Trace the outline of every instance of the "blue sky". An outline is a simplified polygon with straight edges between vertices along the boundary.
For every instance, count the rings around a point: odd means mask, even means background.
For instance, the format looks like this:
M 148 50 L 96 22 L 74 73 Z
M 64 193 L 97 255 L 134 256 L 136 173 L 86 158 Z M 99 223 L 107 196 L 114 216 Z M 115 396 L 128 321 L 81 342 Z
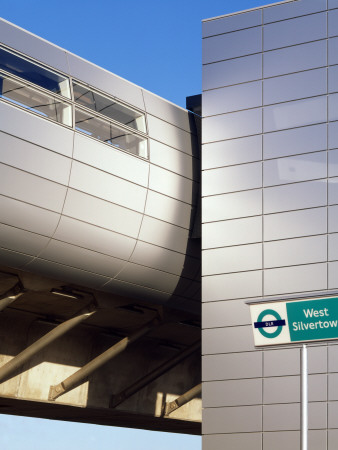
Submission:
M 61 0 L 49 2 L 45 0 L 13 0 L 1 2 L 1 17 L 30 31 L 155 93 L 181 106 L 185 106 L 185 96 L 201 93 L 201 20 L 271 3 L 271 0 L 127 0 Z M 5 450 L 54 450 L 58 449 L 104 450 L 108 449 L 121 450 L 168 450 L 174 448 L 178 450 L 198 450 L 202 446 L 200 437 L 108 427 L 41 420 L 11 416 L 0 415 L 0 449 Z

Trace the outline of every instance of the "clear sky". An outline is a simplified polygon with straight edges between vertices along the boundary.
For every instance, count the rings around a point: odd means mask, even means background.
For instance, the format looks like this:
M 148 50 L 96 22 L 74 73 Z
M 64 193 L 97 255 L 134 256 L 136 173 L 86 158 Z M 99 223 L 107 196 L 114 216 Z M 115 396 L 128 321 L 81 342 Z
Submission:
M 87 0 L 14 0 L 8 1 L 0 0 L 0 13 L 3 18 L 135 83 L 181 106 L 185 106 L 185 97 L 201 93 L 201 20 L 267 4 L 273 0 Z M 61 449 L 66 450 L 173 450 L 200 450 L 202 440 L 198 437 L 82 424 L 58 422 L 0 415 L 0 450 L 57 450 Z

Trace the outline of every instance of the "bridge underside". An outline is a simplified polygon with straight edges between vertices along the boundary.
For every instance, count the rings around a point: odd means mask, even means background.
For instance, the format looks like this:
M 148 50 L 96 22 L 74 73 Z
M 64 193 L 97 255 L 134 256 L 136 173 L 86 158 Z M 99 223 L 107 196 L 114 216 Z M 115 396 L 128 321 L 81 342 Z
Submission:
M 200 365 L 200 317 L 190 313 L 93 290 L 6 267 L 0 265 L 0 354 L 0 413 L 90 423 L 194 434 L 200 434 L 201 410 L 200 390 L 198 386 L 201 380 Z M 167 407 L 169 403 L 193 389 L 193 393 L 183 397 L 171 413 Z

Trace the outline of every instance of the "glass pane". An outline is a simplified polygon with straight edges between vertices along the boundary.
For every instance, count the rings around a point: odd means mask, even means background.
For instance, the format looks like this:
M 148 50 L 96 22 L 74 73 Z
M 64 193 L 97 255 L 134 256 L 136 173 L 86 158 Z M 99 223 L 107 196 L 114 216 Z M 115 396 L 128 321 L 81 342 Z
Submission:
M 115 101 L 114 99 L 106 97 L 86 87 L 73 82 L 74 100 L 82 105 L 87 107 L 104 115 L 123 124 L 143 132 L 146 132 L 144 114 L 129 108 Z
M 0 97 L 11 102 L 35 112 L 44 117 L 51 119 L 69 126 L 72 126 L 71 112 L 71 106 L 56 99 L 51 96 L 47 95 L 10 78 L 4 74 L 0 74 Z
M 75 115 L 75 129 L 88 135 L 134 154 L 146 158 L 147 156 L 147 140 L 131 133 L 125 130 L 121 129 L 109 122 L 98 118 L 76 108 Z
M 67 78 L 63 76 L 42 67 L 2 48 L 0 48 L 0 68 L 15 75 L 46 89 L 53 92 L 64 96 L 70 98 L 70 93 L 69 82 Z

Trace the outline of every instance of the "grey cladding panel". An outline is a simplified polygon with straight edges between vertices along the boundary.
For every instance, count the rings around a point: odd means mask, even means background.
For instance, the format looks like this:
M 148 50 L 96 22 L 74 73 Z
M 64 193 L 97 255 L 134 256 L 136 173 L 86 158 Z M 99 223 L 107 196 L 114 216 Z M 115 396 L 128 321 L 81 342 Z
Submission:
M 55 233 L 54 237 L 59 240 L 108 255 L 123 259 L 128 259 L 133 251 L 136 241 L 129 237 L 116 233 L 73 219 L 65 217 L 62 217 L 59 225 Z
M 327 74 L 326 67 L 322 69 L 316 69 L 294 74 L 271 78 L 264 80 L 264 94 L 263 98 L 264 104 L 270 104 L 320 95 L 326 94 L 327 88 Z
M 262 136 L 257 135 L 249 137 L 241 138 L 232 140 L 208 144 L 204 144 L 203 148 L 202 169 L 209 169 L 243 163 L 258 161 L 262 159 Z
M 109 173 L 146 187 L 148 183 L 149 163 L 112 147 L 101 143 L 77 133 L 75 133 L 74 148 L 74 159 L 78 160 Z
M 202 24 L 202 36 L 206 37 L 219 34 L 226 33 L 238 30 L 256 26 L 261 25 L 262 21 L 262 13 L 259 9 L 255 11 L 247 12 L 236 14 L 231 16 L 207 21 Z
M 46 41 L 2 19 L 0 21 L 0 41 L 9 46 L 53 67 L 63 72 L 68 73 L 68 66 L 65 51 Z
M 262 441 L 261 433 L 234 433 L 230 434 L 220 434 L 206 435 L 202 436 L 202 444 L 206 449 L 210 450 L 231 449 L 242 450 L 246 450 L 250 448 L 250 450 L 261 450 L 261 439 Z
M 251 217 L 253 218 L 238 219 L 213 223 L 210 223 L 202 225 L 202 247 L 203 249 L 215 247 L 228 246 L 251 243 L 262 241 L 262 217 Z
M 51 180 L 61 184 L 67 185 L 69 178 L 71 166 L 71 159 L 60 155 L 38 146 L 14 137 L 5 133 L 0 133 L 0 158 L 1 162 Z
M 210 382 L 205 382 L 203 385 L 203 408 L 213 407 L 251 405 L 256 405 L 262 402 L 262 379 L 252 379 L 250 380 L 246 379 L 244 380 L 216 381 Z
M 262 214 L 262 191 L 258 188 L 257 190 L 253 190 L 227 194 L 210 197 L 206 197 L 202 199 L 202 222 L 206 222 L 251 216 Z
M 205 65 L 202 68 L 202 86 L 203 90 L 212 89 L 235 84 L 256 80 L 262 78 L 262 54 L 255 54 L 248 56 L 234 59 Z
M 325 66 L 327 62 L 326 40 L 303 44 L 263 53 L 263 73 L 265 78 L 314 68 Z
M 336 92 L 335 94 L 331 94 L 328 99 L 328 120 L 331 121 L 338 120 L 338 95 Z
M 150 169 L 149 184 L 149 189 L 153 190 L 190 204 L 192 203 L 193 187 L 193 181 L 159 167 L 151 165 Z
M 289 267 L 265 270 L 264 277 L 264 295 L 270 295 L 303 292 L 308 292 L 327 289 L 327 266 L 325 262 L 320 264 L 313 264 Z
M 128 263 L 117 276 L 116 278 L 120 280 L 154 289 L 161 291 L 168 292 L 172 292 L 176 287 L 179 280 L 178 276 L 147 267 L 141 266 L 137 264 Z
M 328 89 L 330 93 L 338 91 L 338 79 L 337 81 L 338 73 L 338 66 L 333 66 L 328 68 Z
M 338 177 L 328 178 L 328 203 L 330 204 L 334 204 L 338 203 Z
M 142 214 L 120 206 L 113 204 L 109 202 L 69 188 L 63 211 L 64 215 L 108 229 L 135 238 L 137 237 L 141 224 L 142 218 Z
M 338 262 L 330 262 L 328 265 L 328 289 L 333 289 L 338 287 Z
M 298 348 L 284 349 L 283 348 L 276 350 L 266 350 L 264 353 L 264 371 L 263 376 L 268 377 L 292 375 L 298 375 L 300 372 L 300 349 Z
M 229 167 L 213 169 L 203 172 L 202 177 L 202 195 L 205 196 L 250 189 L 258 188 L 262 186 L 262 164 L 259 162 L 255 163 L 252 163 Z
M 262 406 L 243 406 L 241 407 L 207 408 L 203 410 L 202 428 L 203 434 L 228 433 L 250 432 L 261 431 L 262 423 Z
M 72 245 L 64 243 L 59 241 L 51 240 L 47 248 L 40 254 L 40 258 L 59 263 L 108 277 L 114 277 L 122 268 L 125 263 L 125 261 L 114 258 L 95 252 Z
M 203 134 L 202 138 L 204 143 L 212 142 L 257 134 L 262 133 L 262 113 L 261 108 L 253 109 L 252 110 L 242 111 L 211 117 L 203 118 Z
M 1 130 L 19 138 L 23 139 L 70 157 L 72 156 L 73 138 L 74 132 L 71 130 L 22 110 L 13 106 L 0 102 Z
M 146 287 L 130 283 L 115 279 L 113 279 L 103 286 L 101 290 L 115 294 L 113 295 L 119 294 L 130 297 L 137 298 L 141 299 L 142 301 L 147 300 L 153 301 L 158 304 L 166 302 L 170 299 L 171 295 L 170 293 L 163 292 Z
M 225 327 L 230 326 L 247 325 L 251 323 L 250 316 L 250 312 L 245 300 L 226 300 L 228 301 L 208 302 L 202 304 L 202 328 L 208 328 Z
M 1 194 L 45 208 L 58 212 L 61 212 L 67 188 L 51 181 L 46 180 L 36 176 L 8 166 L 0 164 Z M 15 179 L 16 183 L 13 183 L 13 179 Z
M 74 161 L 72 167 L 70 182 L 70 187 L 109 201 L 142 213 L 145 207 L 146 193 L 146 189 L 127 181 L 88 166 L 78 162 Z
M 228 354 L 212 355 L 206 355 L 202 357 L 202 380 L 205 381 L 247 378 L 257 378 L 262 377 L 262 352 L 257 351 L 255 352 L 248 352 Z
M 191 215 L 192 212 L 191 205 L 172 198 L 166 196 L 156 192 L 148 191 L 145 213 L 147 215 L 179 226 L 187 229 L 190 227 Z
M 252 335 L 252 327 L 251 326 L 244 326 L 212 329 L 202 330 L 202 355 L 224 353 L 254 351 L 254 345 Z
M 328 16 L 328 35 L 329 37 L 338 35 L 337 23 L 338 17 L 338 10 L 332 10 L 334 11 L 329 11 Z
M 251 271 L 247 272 L 208 276 L 202 277 L 202 289 L 204 301 L 209 302 L 220 300 L 234 299 L 239 298 L 258 297 L 262 296 L 262 271 Z
M 264 36 L 264 51 L 286 46 L 293 45 L 326 38 L 326 13 L 319 13 L 283 21 L 265 25 L 263 30 Z
M 36 259 L 26 267 L 31 270 L 45 276 L 55 278 L 63 281 L 68 281 L 72 283 L 76 283 L 81 285 L 98 289 L 105 283 L 110 279 L 99 275 L 88 272 L 59 264 L 41 259 Z
M 332 65 L 333 64 L 338 64 L 338 38 L 336 37 L 337 38 L 332 38 L 328 40 L 328 64 Z
M 264 107 L 264 132 L 275 131 L 289 128 L 305 126 L 322 122 L 326 122 L 327 118 L 327 99 L 325 95 L 320 97 L 311 98 L 303 100 L 297 100 L 290 102 Z
M 324 208 L 316 208 L 299 211 L 288 212 L 276 214 L 266 215 L 264 217 L 264 241 L 297 237 L 309 235 L 324 234 L 327 230 L 327 210 L 325 206 Z
M 149 141 L 150 149 L 150 159 L 151 163 L 155 164 L 162 167 L 175 173 L 189 178 L 193 178 L 193 164 L 198 163 L 192 157 L 180 151 L 173 149 L 173 148 L 154 140 L 150 139 Z
M 263 137 L 263 146 L 264 158 L 273 158 L 286 156 L 296 154 L 307 153 L 322 150 L 326 150 L 327 146 L 327 125 L 324 124 L 309 126 L 288 130 L 265 134 Z
M 202 60 L 203 64 L 214 62 L 260 52 L 262 51 L 262 32 L 259 26 L 257 27 L 231 33 L 203 39 L 202 44 Z
M 234 111 L 258 107 L 262 105 L 262 81 L 253 81 L 255 82 L 246 83 L 238 85 L 216 89 L 211 90 L 203 93 L 203 117 L 226 113 Z
M 148 122 L 149 132 L 149 136 L 161 142 L 184 152 L 190 155 L 194 154 L 194 149 L 197 144 L 197 137 L 173 125 L 148 114 L 147 118 Z
M 338 233 L 336 233 L 328 235 L 328 260 L 332 261 L 333 260 L 338 260 Z
M 141 88 L 85 60 L 75 55 L 69 53 L 67 54 L 70 68 L 70 73 L 73 77 L 78 79 L 98 88 L 107 93 L 132 105 L 144 110 L 144 105 Z
M 185 260 L 185 256 L 183 254 L 175 252 L 165 249 L 161 247 L 155 246 L 144 242 L 138 241 L 135 248 L 130 261 L 134 263 L 140 264 L 177 275 L 181 275 L 183 268 Z
M 147 113 L 157 117 L 170 123 L 175 126 L 183 129 L 188 132 L 191 132 L 189 112 L 181 108 L 146 90 L 143 91 L 145 106 Z
M 264 381 L 264 387 L 263 398 L 264 404 L 283 403 L 292 403 L 300 401 L 300 376 L 291 376 L 287 377 L 278 377 L 266 378 Z M 318 401 L 326 401 L 327 395 L 327 389 L 326 374 L 322 374 L 320 375 L 310 375 L 308 379 L 309 387 L 309 402 Z
M 328 209 L 328 232 L 338 232 L 338 206 L 330 206 Z
M 266 161 L 263 163 L 264 181 L 264 186 L 269 186 L 309 180 L 314 179 L 325 178 L 327 175 L 327 156 L 326 151 L 322 152 L 318 152 L 287 157 Z
M 182 253 L 186 252 L 188 236 L 189 232 L 185 229 L 176 226 L 156 219 L 145 216 L 142 225 L 139 237 L 139 241 L 140 240 L 172 250 Z
M 242 271 L 262 269 L 262 244 L 249 244 L 247 245 L 241 245 L 232 247 L 228 247 L 209 250 L 204 250 L 202 265 L 202 273 L 205 275 L 209 275 Z
M 272 187 L 264 189 L 264 212 L 268 213 L 314 207 L 319 206 L 326 206 L 327 196 L 327 185 L 326 180 L 320 180 L 316 181 L 313 181 L 298 183 L 282 186 Z
M 289 430 L 298 430 L 300 425 L 299 404 L 290 404 L 284 405 L 280 404 L 278 405 L 267 405 L 263 407 L 263 430 L 266 431 Z
M 52 236 L 59 221 L 60 215 L 57 213 L 50 211 L 3 196 L 0 196 L 0 222 L 17 227 L 19 226 L 23 229 L 47 236 Z
M 288 450 L 298 450 L 300 443 L 300 431 L 283 431 L 279 432 L 273 431 L 275 432 L 267 432 L 263 433 L 263 442 L 264 448 L 268 449 L 279 450 L 284 450 L 287 445 Z M 326 443 L 326 431 L 322 430 L 309 430 L 308 435 L 308 446 L 309 450 L 327 450 Z
M 31 261 L 33 260 L 33 257 L 28 255 L 23 254 L 18 252 L 15 252 L 0 248 L 0 262 L 5 265 L 9 267 L 19 268 L 23 267 Z
M 264 23 L 267 23 L 275 21 L 279 21 L 317 12 L 324 11 L 326 10 L 326 0 L 299 0 L 295 2 L 290 2 L 274 6 L 263 8 L 263 19 Z
M 328 147 L 329 149 L 338 147 L 338 122 L 328 123 Z
M 16 228 L 6 225 L 0 223 L 0 247 L 10 250 L 18 252 L 36 256 L 47 244 L 50 238 L 43 236 Z

